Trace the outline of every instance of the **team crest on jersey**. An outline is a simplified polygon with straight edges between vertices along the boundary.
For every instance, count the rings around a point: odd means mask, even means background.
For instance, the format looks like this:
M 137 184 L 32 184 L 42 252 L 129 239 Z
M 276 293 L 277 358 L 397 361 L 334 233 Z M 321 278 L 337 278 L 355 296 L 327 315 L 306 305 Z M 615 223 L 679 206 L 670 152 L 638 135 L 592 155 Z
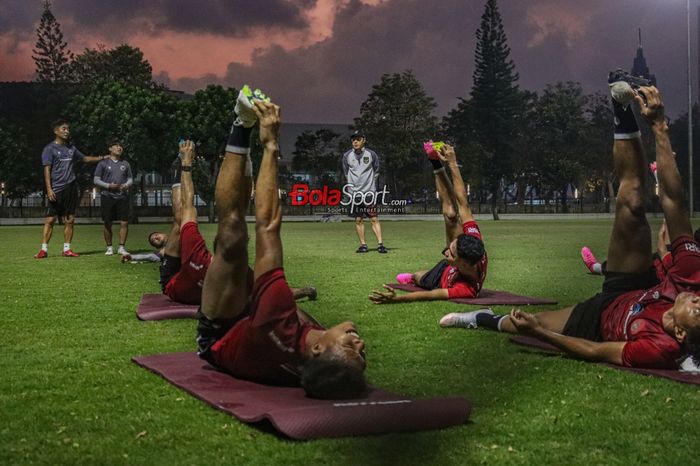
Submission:
M 126 170 L 126 166 L 122 165 L 121 164 L 120 169 L 121 171 L 125 171 Z
M 477 228 L 473 227 L 468 227 L 467 229 L 467 233 L 470 234 L 478 234 L 479 232 L 479 230 Z
M 640 329 L 641 325 L 642 327 L 642 323 L 640 320 L 636 320 L 638 321 L 633 322 L 631 326 L 630 327 L 630 331 L 632 334 L 636 334 Z
M 363 159 L 363 163 L 368 164 L 369 164 L 369 156 L 364 156 Z

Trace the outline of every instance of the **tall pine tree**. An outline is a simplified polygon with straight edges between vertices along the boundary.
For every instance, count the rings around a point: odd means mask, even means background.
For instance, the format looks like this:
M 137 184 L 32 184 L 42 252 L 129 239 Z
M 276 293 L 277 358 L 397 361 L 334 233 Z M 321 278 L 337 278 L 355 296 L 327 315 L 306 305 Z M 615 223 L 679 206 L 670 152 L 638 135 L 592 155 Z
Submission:
M 44 10 L 37 31 L 37 40 L 32 57 L 34 59 L 36 66 L 37 81 L 47 83 L 61 83 L 69 81 L 71 72 L 70 63 L 73 59 L 73 55 L 67 47 L 67 42 L 65 42 L 59 25 L 51 10 L 51 4 L 49 0 L 44 1 Z
M 498 218 L 497 204 L 500 199 L 501 180 L 512 177 L 512 162 L 516 145 L 518 123 L 523 110 L 522 105 L 523 99 L 516 83 L 519 78 L 513 62 L 509 57 L 510 51 L 496 0 L 487 0 L 479 28 L 476 33 L 477 42 L 475 56 L 475 67 L 470 101 L 463 101 L 450 115 L 448 125 L 459 131 L 468 128 L 470 135 L 454 135 L 457 140 L 467 138 L 478 153 L 475 160 L 477 170 L 482 179 L 482 185 L 491 195 L 492 210 L 494 218 Z

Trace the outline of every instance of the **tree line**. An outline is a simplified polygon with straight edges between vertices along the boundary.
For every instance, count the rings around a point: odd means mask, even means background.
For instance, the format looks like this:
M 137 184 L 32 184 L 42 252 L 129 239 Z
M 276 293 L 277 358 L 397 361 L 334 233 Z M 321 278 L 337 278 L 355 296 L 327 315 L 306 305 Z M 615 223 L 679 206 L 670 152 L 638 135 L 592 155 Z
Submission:
M 476 36 L 475 67 L 471 89 L 443 119 L 434 115 L 436 103 L 411 71 L 384 74 L 371 89 L 352 126 L 365 132 L 369 145 L 382 157 L 384 180 L 395 197 L 416 195 L 432 189 L 432 174 L 421 146 L 428 139 L 448 141 L 456 145 L 461 158 L 463 175 L 477 199 L 490 205 L 496 218 L 505 187 L 517 186 L 517 202 L 523 204 L 527 187 L 537 187 L 538 196 L 558 198 L 564 211 L 568 210 L 566 191 L 572 183 L 582 192 L 597 192 L 601 199 L 614 197 L 614 174 L 612 168 L 612 114 L 607 93 L 586 94 L 577 82 L 550 83 L 539 94 L 520 88 L 496 0 L 487 0 Z M 109 49 L 102 45 L 75 55 L 69 49 L 51 9 L 50 1 L 45 1 L 33 55 L 36 66 L 36 81 L 29 89 L 20 108 L 6 115 L 0 114 L 0 138 L 9 142 L 5 157 L 0 159 L 0 181 L 5 182 L 5 196 L 18 199 L 43 189 L 39 156 L 50 132 L 50 122 L 61 115 L 72 121 L 72 136 L 84 153 L 104 153 L 108 138 L 121 137 L 127 157 L 136 172 L 167 173 L 176 154 L 176 142 L 183 136 L 197 141 L 199 159 L 194 172 L 198 195 L 209 204 L 212 219 L 214 183 L 232 118 L 237 89 L 212 84 L 190 96 L 170 90 L 154 81 L 151 66 L 138 48 L 125 44 Z M 350 147 L 343 135 L 324 129 L 300 134 L 296 141 L 291 168 L 310 174 L 320 183 L 341 184 L 339 170 L 341 154 Z M 672 123 L 671 131 L 683 170 L 686 155 L 687 115 Z M 82 188 L 90 186 L 90 176 L 82 177 Z M 260 155 L 260 150 L 253 149 L 254 159 Z M 291 182 L 289 172 L 281 174 Z

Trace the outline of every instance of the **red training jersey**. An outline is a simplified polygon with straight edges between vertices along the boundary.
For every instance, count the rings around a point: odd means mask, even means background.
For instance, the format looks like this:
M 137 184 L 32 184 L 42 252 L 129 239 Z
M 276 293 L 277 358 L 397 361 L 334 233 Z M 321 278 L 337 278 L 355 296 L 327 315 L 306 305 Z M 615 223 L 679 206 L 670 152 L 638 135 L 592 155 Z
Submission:
M 448 299 L 467 298 L 472 298 L 477 296 L 481 289 L 487 273 L 488 258 L 485 252 L 478 265 L 479 278 L 474 281 L 462 276 L 457 267 L 451 266 L 445 267 L 440 280 L 440 287 L 448 290 Z M 474 220 L 463 223 L 463 233 L 483 241 L 480 229 Z
M 205 241 L 198 229 L 197 222 L 188 222 L 180 228 L 180 256 L 181 266 L 180 271 L 171 278 L 166 285 L 164 293 L 175 301 L 187 304 L 200 304 L 203 284 L 206 273 L 212 259 L 212 255 L 207 248 Z
M 299 368 L 303 362 L 303 350 L 308 332 L 312 329 L 324 329 L 313 322 L 302 322 L 297 313 L 297 307 L 282 268 L 276 268 L 262 275 L 255 282 L 252 297 L 251 313 L 236 324 L 218 341 L 212 347 L 212 360 L 216 366 L 239 378 L 275 385 L 299 385 Z
M 678 294 L 685 291 L 697 293 L 700 289 L 700 247 L 691 236 L 682 236 L 674 241 L 671 248 L 672 259 L 663 259 L 671 265 L 668 269 L 664 280 L 658 285 L 650 289 L 631 291 L 620 296 L 604 309 L 601 316 L 601 333 L 604 341 L 626 341 L 622 354 L 623 365 L 633 367 L 662 368 L 678 368 L 677 360 L 683 356 L 683 351 L 678 341 L 664 330 L 662 320 L 663 314 L 672 307 Z

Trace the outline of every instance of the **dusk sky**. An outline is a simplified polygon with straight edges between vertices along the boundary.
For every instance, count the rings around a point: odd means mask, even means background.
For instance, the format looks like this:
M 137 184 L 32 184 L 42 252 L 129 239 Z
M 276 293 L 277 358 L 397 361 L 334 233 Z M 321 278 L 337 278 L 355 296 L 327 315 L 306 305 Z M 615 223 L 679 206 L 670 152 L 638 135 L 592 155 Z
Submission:
M 263 89 L 281 105 L 286 122 L 351 123 L 370 90 L 383 74 L 411 69 L 438 103 L 437 115 L 443 116 L 471 91 L 476 33 L 486 0 L 123 0 L 118 2 L 86 0 L 53 0 L 53 10 L 71 50 L 76 53 L 103 44 L 109 48 L 124 42 L 140 48 L 153 67 L 155 80 L 173 88 L 191 93 L 211 83 L 239 87 L 246 82 Z M 549 83 L 578 80 L 587 92 L 604 91 L 607 71 L 617 67 L 630 68 L 638 43 L 637 29 L 641 27 L 645 57 L 664 95 L 671 117 L 687 109 L 686 52 L 686 0 L 498 0 L 513 60 L 520 75 L 519 86 L 538 92 Z M 34 64 L 31 57 L 42 8 L 42 0 L 0 0 L 0 81 L 18 81 L 34 79 Z M 693 48 L 698 46 L 696 33 L 698 0 L 691 1 Z M 694 50 L 693 80 L 697 81 L 698 68 Z

